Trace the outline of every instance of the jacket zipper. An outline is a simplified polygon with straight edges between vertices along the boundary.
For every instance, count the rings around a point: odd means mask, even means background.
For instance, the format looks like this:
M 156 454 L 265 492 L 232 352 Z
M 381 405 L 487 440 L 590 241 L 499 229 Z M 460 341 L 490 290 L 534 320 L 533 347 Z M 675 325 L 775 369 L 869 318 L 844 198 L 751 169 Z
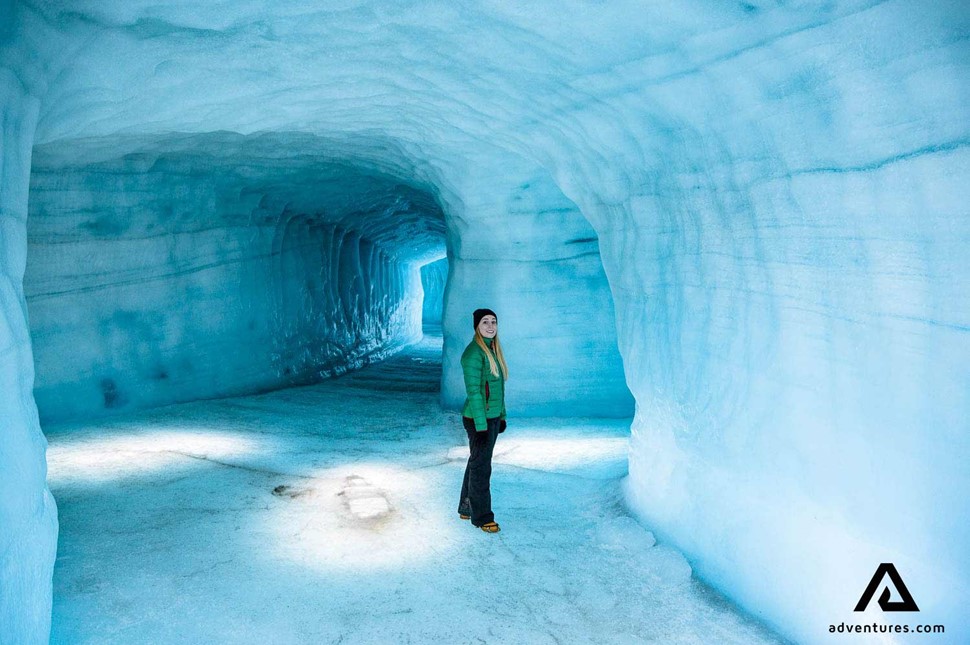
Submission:
M 488 410 L 488 404 L 490 393 L 490 391 L 488 381 L 486 376 L 485 383 L 485 409 Z M 484 365 L 483 368 L 484 370 Z

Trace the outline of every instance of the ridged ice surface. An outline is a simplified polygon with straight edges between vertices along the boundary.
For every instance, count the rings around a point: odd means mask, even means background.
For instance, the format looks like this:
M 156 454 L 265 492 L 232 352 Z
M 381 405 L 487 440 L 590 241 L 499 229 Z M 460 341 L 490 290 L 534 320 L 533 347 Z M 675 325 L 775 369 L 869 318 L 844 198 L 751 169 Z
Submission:
M 43 422 L 312 382 L 379 359 L 415 339 L 420 332 L 421 304 L 414 289 L 419 264 L 445 254 L 444 218 L 433 196 L 420 187 L 368 167 L 353 166 L 333 159 L 333 147 L 313 137 L 274 133 L 248 138 L 225 133 L 142 140 L 86 140 L 40 146 L 34 150 L 28 230 L 28 261 L 24 284 L 29 309 L 36 370 L 35 395 Z
M 509 414 L 624 416 L 633 411 L 628 500 L 661 541 L 682 548 L 696 573 L 791 637 L 810 642 L 826 640 L 828 624 L 863 620 L 851 610 L 879 562 L 895 562 L 920 606 L 920 621 L 946 624 L 948 638 L 968 640 L 969 506 L 970 267 L 964 252 L 970 239 L 970 11 L 963 0 L 833 0 L 829 2 L 622 1 L 564 8 L 562 3 L 316 3 L 83 1 L 65 4 L 11 1 L 0 8 L 0 240 L 0 407 L 7 418 L 0 457 L 0 539 L 0 572 L 14 591 L 0 596 L 0 621 L 25 640 L 44 641 L 56 515 L 45 485 L 44 445 L 33 394 L 34 356 L 22 283 L 28 252 L 28 198 L 32 152 L 60 149 L 65 181 L 91 171 L 86 154 L 73 161 L 67 142 L 92 139 L 120 164 L 132 150 L 125 137 L 303 136 L 282 145 L 309 165 L 325 140 L 329 158 L 363 176 L 393 177 L 433 197 L 443 216 L 450 277 L 444 296 L 444 403 L 455 407 L 463 396 L 456 362 L 471 333 L 470 311 L 483 305 L 496 309 L 510 364 Z M 129 345 L 140 333 L 134 324 L 110 327 L 123 366 L 156 341 Z M 49 332 L 97 328 L 97 318 L 76 321 L 37 313 Z M 69 377 L 66 369 L 37 376 L 39 402 Z M 94 373 L 79 378 L 95 385 L 78 408 L 105 400 Z M 129 258 L 119 238 L 103 246 L 106 258 Z M 863 619 L 898 622 L 910 617 L 874 610 Z M 306 319 L 295 337 L 308 338 L 319 331 Z M 52 361 L 39 336 L 37 368 Z M 66 291 L 83 285 L 75 271 Z

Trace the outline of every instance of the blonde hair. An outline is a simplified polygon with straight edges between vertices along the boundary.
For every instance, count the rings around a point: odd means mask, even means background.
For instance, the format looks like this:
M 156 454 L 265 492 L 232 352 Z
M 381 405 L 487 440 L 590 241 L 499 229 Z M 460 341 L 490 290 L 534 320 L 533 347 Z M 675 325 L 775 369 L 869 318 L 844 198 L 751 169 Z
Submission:
M 502 371 L 504 380 L 508 380 L 508 370 L 497 332 L 492 341 L 492 347 L 494 351 L 494 357 L 492 351 L 490 351 L 484 341 L 484 338 L 476 327 L 474 341 L 485 353 L 488 360 L 491 373 L 494 376 L 499 376 L 498 367 L 500 366 Z M 496 366 L 496 358 L 498 364 Z

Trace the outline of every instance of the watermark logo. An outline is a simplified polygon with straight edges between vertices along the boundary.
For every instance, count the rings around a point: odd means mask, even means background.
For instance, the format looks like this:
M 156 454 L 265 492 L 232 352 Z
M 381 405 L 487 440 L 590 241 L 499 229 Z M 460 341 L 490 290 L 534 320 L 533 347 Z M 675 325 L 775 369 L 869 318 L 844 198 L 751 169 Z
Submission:
M 893 563 L 882 563 L 878 567 L 854 609 L 855 612 L 862 612 L 866 610 L 881 585 L 886 584 L 877 601 L 883 612 L 919 612 L 920 610 Z M 874 621 L 870 624 L 842 623 L 828 625 L 828 633 L 863 634 L 945 634 L 945 626 L 941 624 L 894 624 L 887 622 Z M 895 589 L 895 595 L 902 600 L 891 601 L 892 596 L 891 587 Z M 889 621 L 887 617 L 882 621 Z
M 918 607 L 893 563 L 881 563 L 875 572 L 872 578 L 853 611 L 860 612 L 865 611 L 876 591 L 887 575 L 901 600 L 895 601 L 890 601 L 891 593 L 888 584 L 878 599 L 878 604 L 884 612 L 912 611 L 919 612 Z

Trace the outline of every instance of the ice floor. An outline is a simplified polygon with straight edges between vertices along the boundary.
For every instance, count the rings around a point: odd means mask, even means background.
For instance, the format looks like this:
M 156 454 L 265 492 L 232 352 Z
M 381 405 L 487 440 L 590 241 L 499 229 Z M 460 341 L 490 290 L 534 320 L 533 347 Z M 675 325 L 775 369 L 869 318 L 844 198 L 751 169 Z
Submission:
M 510 419 L 509 430 L 498 439 L 493 476 L 494 509 L 503 532 L 489 536 L 459 519 L 455 508 L 468 445 L 456 414 L 441 411 L 438 402 L 441 336 L 427 335 L 421 343 L 383 363 L 318 385 L 260 395 L 171 406 L 119 419 L 48 428 L 50 483 L 60 509 L 60 539 L 54 579 L 53 643 L 343 643 L 777 643 L 779 639 L 693 578 L 682 555 L 660 544 L 625 513 L 619 486 L 625 474 L 628 422 Z

